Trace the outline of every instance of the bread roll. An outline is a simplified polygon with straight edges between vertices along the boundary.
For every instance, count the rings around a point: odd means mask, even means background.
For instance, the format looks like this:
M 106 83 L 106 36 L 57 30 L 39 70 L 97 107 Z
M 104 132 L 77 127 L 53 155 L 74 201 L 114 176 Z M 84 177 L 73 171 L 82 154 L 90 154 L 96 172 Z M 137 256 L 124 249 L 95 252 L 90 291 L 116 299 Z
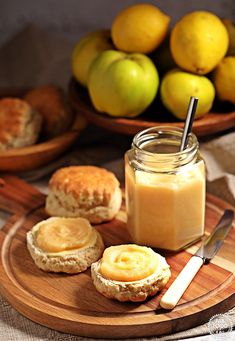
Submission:
M 24 99 L 42 115 L 43 119 L 42 134 L 47 138 L 51 138 L 56 136 L 66 131 L 70 125 L 72 121 L 72 114 L 71 110 L 66 102 L 65 97 L 61 89 L 51 85 L 46 85 L 35 88 L 29 91 L 25 94 Z
M 29 146 L 34 144 L 38 139 L 42 123 L 42 119 L 41 115 L 26 102 L 20 99 L 16 98 L 4 98 L 0 100 L 0 150 L 5 150 L 13 148 L 19 148 Z
M 92 166 L 71 166 L 69 167 L 61 168 L 53 174 L 49 182 L 49 193 L 46 200 L 46 210 L 48 214 L 52 216 L 73 217 L 82 217 L 88 219 L 90 222 L 95 224 L 104 222 L 113 219 L 119 210 L 121 205 L 122 197 L 118 181 L 114 174 L 103 168 Z

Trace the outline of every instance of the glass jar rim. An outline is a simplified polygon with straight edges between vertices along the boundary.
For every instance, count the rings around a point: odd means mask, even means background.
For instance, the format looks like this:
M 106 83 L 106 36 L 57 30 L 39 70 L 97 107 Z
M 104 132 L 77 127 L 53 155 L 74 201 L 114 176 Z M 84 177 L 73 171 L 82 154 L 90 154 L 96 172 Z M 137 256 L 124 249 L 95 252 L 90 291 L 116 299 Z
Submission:
M 145 129 L 137 133 L 134 137 L 132 143 L 132 147 L 133 147 L 140 151 L 145 153 L 147 155 L 152 156 L 158 154 L 148 151 L 147 151 L 141 148 L 139 143 L 138 140 L 145 136 L 149 135 L 154 132 L 157 132 L 158 134 L 159 135 L 168 133 L 177 136 L 181 140 L 183 133 L 183 128 L 178 127 L 166 126 L 168 125 L 164 126 L 156 126 Z M 170 153 L 164 153 L 164 156 L 174 157 L 181 156 L 194 152 L 198 147 L 199 144 L 196 136 L 192 131 L 188 136 L 188 141 L 191 141 L 191 146 L 186 145 L 188 146 L 182 151 L 181 151 Z

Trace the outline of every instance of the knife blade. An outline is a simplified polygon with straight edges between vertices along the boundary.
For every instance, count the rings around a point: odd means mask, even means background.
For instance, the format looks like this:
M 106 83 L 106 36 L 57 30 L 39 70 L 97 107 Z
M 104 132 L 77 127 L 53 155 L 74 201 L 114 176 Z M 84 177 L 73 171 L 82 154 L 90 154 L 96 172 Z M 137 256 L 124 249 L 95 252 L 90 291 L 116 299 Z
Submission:
M 197 273 L 203 264 L 210 261 L 213 258 L 220 248 L 224 240 L 228 234 L 231 228 L 234 217 L 234 211 L 227 209 L 215 227 L 210 235 L 204 240 L 199 248 L 195 254 L 191 257 L 189 261 L 163 296 L 160 301 L 160 306 L 165 309 L 173 309 Z

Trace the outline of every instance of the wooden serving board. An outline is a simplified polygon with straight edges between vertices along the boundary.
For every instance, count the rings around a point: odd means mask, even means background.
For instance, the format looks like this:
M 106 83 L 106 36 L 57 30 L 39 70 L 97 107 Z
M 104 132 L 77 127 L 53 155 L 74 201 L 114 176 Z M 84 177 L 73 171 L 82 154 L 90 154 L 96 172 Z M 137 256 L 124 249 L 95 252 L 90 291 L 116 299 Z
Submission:
M 12 215 L 0 232 L 1 257 L 0 262 L 0 294 L 17 310 L 30 319 L 45 326 L 61 331 L 88 337 L 107 338 L 117 338 L 138 337 L 168 334 L 193 327 L 209 321 L 210 316 L 227 311 L 235 305 L 235 280 L 234 276 L 235 264 L 235 223 L 219 252 L 210 264 L 203 266 L 174 310 L 167 311 L 159 307 L 159 299 L 189 259 L 191 254 L 196 249 L 196 245 L 180 253 L 165 255 L 171 267 L 172 277 L 166 287 L 162 292 L 142 303 L 122 303 L 105 298 L 95 290 L 90 277 L 90 270 L 77 275 L 46 273 L 36 267 L 26 248 L 26 233 L 36 223 L 47 217 L 44 208 L 45 196 L 29 185 L 16 177 L 10 176 L 4 176 L 0 187 L 0 207 L 12 213 Z M 103 238 L 106 246 L 131 242 L 125 227 L 125 211 L 123 206 L 116 219 L 110 222 L 96 226 Z M 232 206 L 213 196 L 208 195 L 206 210 L 206 233 L 209 233 L 218 221 L 225 208 L 232 208 Z

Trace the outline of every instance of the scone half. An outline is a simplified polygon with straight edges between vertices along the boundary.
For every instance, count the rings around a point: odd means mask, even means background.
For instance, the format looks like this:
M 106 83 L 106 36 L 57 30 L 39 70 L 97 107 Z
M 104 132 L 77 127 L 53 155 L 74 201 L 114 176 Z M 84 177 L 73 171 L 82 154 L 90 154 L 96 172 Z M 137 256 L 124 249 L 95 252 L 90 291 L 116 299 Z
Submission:
M 52 217 L 38 223 L 28 232 L 26 237 L 28 250 L 36 265 L 41 269 L 47 272 L 79 273 L 84 271 L 100 258 L 104 249 L 104 244 L 101 236 L 98 231 L 95 230 L 86 219 L 80 218 L 68 218 Z M 78 228 L 82 226 L 86 226 L 83 228 Z
M 103 258 L 96 262 L 92 264 L 91 269 L 91 274 L 94 285 L 98 292 L 99 292 L 106 297 L 112 299 L 116 299 L 122 302 L 128 301 L 139 302 L 144 301 L 149 296 L 153 296 L 166 285 L 171 275 L 170 268 L 166 261 L 164 257 L 154 252 L 152 249 L 140 246 L 131 243 L 128 247 L 151 249 L 150 256 L 154 253 L 157 260 L 157 266 L 155 270 L 150 270 L 151 274 L 141 279 L 128 281 L 118 280 L 113 279 L 103 275 L 101 270 Z M 114 264 L 119 261 L 121 266 L 116 268 L 117 274 L 125 268 L 125 265 L 121 264 L 123 263 L 122 258 L 127 260 L 126 268 L 130 270 L 132 265 L 128 264 L 128 260 L 129 256 L 126 254 L 126 250 L 124 248 L 123 256 L 119 254 L 118 256 L 111 257 L 111 262 Z M 135 262 L 134 269 L 135 272 L 138 267 L 138 263 L 140 261 L 136 259 L 136 261 L 132 259 Z M 107 249 L 122 247 L 123 245 L 111 247 Z

